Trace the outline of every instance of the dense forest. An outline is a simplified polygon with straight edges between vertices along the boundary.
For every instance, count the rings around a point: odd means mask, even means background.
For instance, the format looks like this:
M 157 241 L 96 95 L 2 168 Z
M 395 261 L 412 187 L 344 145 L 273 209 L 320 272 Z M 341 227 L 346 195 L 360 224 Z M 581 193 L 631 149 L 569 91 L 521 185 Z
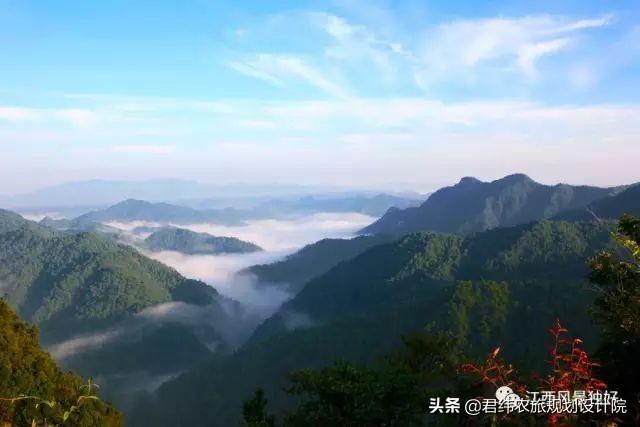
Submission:
M 448 190 L 460 199 L 442 212 L 456 232 L 442 232 L 437 226 L 421 225 L 418 232 L 365 234 L 351 239 L 325 239 L 308 245 L 277 262 L 249 267 L 241 272 L 261 287 L 284 285 L 292 297 L 262 323 L 243 326 L 245 315 L 235 302 L 219 295 L 210 285 L 183 277 L 176 271 L 109 237 L 109 227 L 99 222 L 85 221 L 86 232 L 64 221 L 46 219 L 37 224 L 8 211 L 0 211 L 0 281 L 4 299 L 26 321 L 40 326 L 43 341 L 60 358 L 60 366 L 104 380 L 103 392 L 117 403 L 129 425 L 221 426 L 384 425 L 456 425 L 469 422 L 463 417 L 428 417 L 426 405 L 430 397 L 448 395 L 469 398 L 490 390 L 499 382 L 530 390 L 561 382 L 562 369 L 549 370 L 550 327 L 557 337 L 576 337 L 586 374 L 569 385 L 575 388 L 603 384 L 620 392 L 628 401 L 631 415 L 636 413 L 638 374 L 634 369 L 620 370 L 619 366 L 633 366 L 638 357 L 639 221 L 630 216 L 614 217 L 621 212 L 640 213 L 635 203 L 638 186 L 608 189 L 540 186 L 520 174 L 490 183 L 467 179 Z M 260 249 L 238 239 L 219 241 L 216 237 L 170 227 L 149 228 L 155 250 L 168 249 L 197 254 Z M 120 423 L 120 416 L 92 394 L 84 397 L 81 380 L 74 374 L 55 374 L 70 378 L 78 391 L 59 396 L 48 388 L 36 395 L 70 404 L 74 401 L 95 401 L 82 410 L 99 411 L 95 422 Z M 499 186 L 501 221 L 467 228 L 477 220 L 453 215 L 464 200 L 488 204 Z M 42 405 L 29 407 L 21 401 L 7 409 L 6 417 L 51 416 Z M 107 337 L 104 344 L 62 354 L 59 349 L 83 336 Z M 510 372 L 510 378 L 491 378 L 486 369 L 501 367 Z M 158 388 L 137 386 L 160 380 Z M 547 420 L 523 418 L 529 425 Z M 509 424 L 510 419 L 484 420 Z M 34 341 L 35 330 L 24 326 Z M 592 422 L 578 417 L 570 423 Z
M 596 350 L 601 335 L 588 310 L 599 295 L 587 282 L 587 259 L 610 245 L 611 222 L 559 222 L 546 220 L 510 228 L 500 228 L 464 237 L 424 232 L 409 235 L 397 241 L 376 245 L 350 260 L 344 261 L 304 286 L 299 294 L 259 327 L 247 344 L 229 357 L 216 357 L 200 367 L 162 386 L 156 399 L 142 399 L 138 407 L 146 420 L 133 419 L 138 423 L 157 422 L 162 418 L 178 425 L 231 425 L 239 420 L 242 401 L 260 386 L 269 397 L 269 409 L 279 414 L 291 408 L 296 399 L 285 392 L 287 372 L 325 366 L 340 360 L 361 364 L 374 363 L 401 345 L 403 335 L 428 329 L 431 336 L 445 333 L 457 352 L 478 359 L 497 346 L 504 348 L 503 355 L 524 370 L 543 369 L 548 338 L 546 330 L 559 316 L 573 333 L 585 340 L 588 350 Z M 208 407 L 210 411 L 195 411 L 196 407 Z
M 489 338 L 502 344 L 489 353 L 485 361 L 473 357 L 474 349 L 465 338 L 471 324 L 480 325 L 473 335 L 486 338 L 502 325 L 508 314 L 504 307 L 509 291 L 506 283 L 484 282 L 479 287 L 470 282 L 460 282 L 448 313 L 456 320 L 464 319 L 468 322 L 453 322 L 446 331 L 437 331 L 430 327 L 404 338 L 401 347 L 366 365 L 348 362 L 339 362 L 319 368 L 303 369 L 286 375 L 287 385 L 283 388 L 294 403 L 277 418 L 269 412 L 268 401 L 262 388 L 258 389 L 242 406 L 242 426 L 277 426 L 332 425 L 359 426 L 480 425 L 623 425 L 636 423 L 640 408 L 640 369 L 636 366 L 640 353 L 640 249 L 640 220 L 629 216 L 623 216 L 614 235 L 618 255 L 607 249 L 588 259 L 590 268 L 589 281 L 599 288 L 590 313 L 601 328 L 597 349 L 591 355 L 583 347 L 584 340 L 571 335 L 558 318 L 548 330 L 549 352 L 542 358 L 549 364 L 535 373 L 523 363 L 510 364 L 502 358 L 501 350 L 517 343 L 514 339 L 501 340 L 496 336 Z M 436 396 L 455 396 L 472 399 L 487 385 L 495 388 L 507 386 L 521 392 L 545 390 L 575 392 L 615 390 L 628 405 L 627 411 L 616 414 L 589 413 L 525 414 L 484 414 L 472 417 L 464 412 L 430 415 L 430 402 Z M 487 304 L 479 315 L 468 309 L 478 303 Z
M 100 400 L 96 393 L 97 386 L 70 372 L 62 372 L 48 353 L 42 350 L 38 342 L 38 331 L 36 327 L 25 325 L 4 301 L 0 300 L 0 342 L 2 350 L 0 354 L 0 423 L 4 425 L 27 426 L 61 425 L 114 427 L 123 425 L 120 413 L 108 404 Z
M 156 261 L 150 260 L 131 247 L 121 245 L 92 233 L 61 233 L 22 218 L 7 211 L 0 211 L 0 281 L 6 284 L 2 288 L 2 296 L 20 315 L 22 319 L 38 324 L 48 342 L 85 331 L 107 326 L 151 306 L 172 301 L 180 301 L 202 305 L 215 303 L 217 295 L 215 290 L 201 282 L 184 278 L 174 270 Z

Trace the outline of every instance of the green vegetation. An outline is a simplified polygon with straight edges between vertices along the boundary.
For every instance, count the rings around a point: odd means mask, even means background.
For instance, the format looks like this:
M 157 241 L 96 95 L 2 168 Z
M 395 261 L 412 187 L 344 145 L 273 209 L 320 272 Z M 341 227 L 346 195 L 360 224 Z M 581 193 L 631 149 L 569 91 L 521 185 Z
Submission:
M 546 360 L 548 365 L 543 374 L 523 375 L 519 365 L 508 365 L 500 356 L 502 347 L 496 347 L 483 362 L 460 363 L 474 353 L 472 343 L 486 340 L 503 341 L 507 348 L 516 340 L 503 340 L 508 317 L 509 290 L 505 283 L 485 282 L 460 282 L 450 299 L 448 333 L 436 333 L 430 328 L 404 341 L 404 349 L 398 353 L 404 356 L 388 357 L 369 365 L 339 362 L 329 366 L 313 369 L 306 368 L 288 375 L 287 393 L 297 401 L 283 412 L 279 422 L 269 415 L 263 394 L 257 395 L 250 402 L 260 396 L 260 416 L 271 420 L 271 425 L 281 425 L 286 427 L 307 425 L 384 426 L 460 425 L 472 422 L 463 415 L 429 415 L 427 404 L 429 397 L 453 396 L 467 398 L 483 395 L 482 388 L 491 395 L 499 386 L 509 386 L 521 396 L 527 391 L 584 392 L 607 389 L 619 393 L 628 404 L 628 412 L 620 415 L 609 415 L 590 413 L 514 414 L 480 415 L 473 420 L 474 425 L 603 425 L 636 424 L 640 410 L 638 400 L 640 393 L 640 307 L 640 220 L 623 215 L 614 238 L 624 252 L 618 259 L 609 250 L 589 259 L 591 281 L 598 285 L 599 294 L 595 300 L 593 314 L 604 327 L 603 339 L 597 354 L 600 362 L 595 362 L 583 346 L 583 339 L 568 337 L 568 330 L 557 320 L 549 330 L 551 342 Z M 525 342 L 531 340 L 531 335 L 524 335 Z
M 91 233 L 60 233 L 26 220 L 7 211 L 0 211 L 0 294 L 18 312 L 22 319 L 40 325 L 44 342 L 52 342 L 74 334 L 110 325 L 147 307 L 171 301 L 181 301 L 201 305 L 213 303 L 216 296 L 215 290 L 201 282 L 186 279 L 172 269 L 145 257 L 132 248 L 125 246 Z
M 588 268 L 584 260 L 608 244 L 613 223 L 542 221 L 510 228 L 497 229 L 464 237 L 416 232 L 397 241 L 376 245 L 352 259 L 340 263 L 321 276 L 309 281 L 295 298 L 259 327 L 250 341 L 231 356 L 219 356 L 161 387 L 157 399 L 141 402 L 133 419 L 142 425 L 151 425 L 160 421 L 202 426 L 237 424 L 242 402 L 258 387 L 262 387 L 269 398 L 269 412 L 281 414 L 294 407 L 296 397 L 282 391 L 287 384 L 286 372 L 319 368 L 344 359 L 351 364 L 374 366 L 383 355 L 392 352 L 402 344 L 400 336 L 429 327 L 429 335 L 445 333 L 459 352 L 479 358 L 497 346 L 503 346 L 505 356 L 524 370 L 543 369 L 548 339 L 545 329 L 559 316 L 571 331 L 593 347 L 599 342 L 598 328 L 590 320 L 588 309 L 597 295 L 585 285 Z M 372 372 L 338 365 L 335 370 L 309 377 L 300 376 L 296 395 L 308 400 L 309 408 L 317 407 L 319 394 L 334 396 L 341 384 L 317 382 L 326 374 L 345 381 L 351 389 L 363 391 L 369 379 L 379 385 L 380 395 L 393 400 L 395 391 L 384 368 Z M 354 402 L 353 411 L 359 411 L 360 403 Z M 383 418 L 374 418 L 370 426 Z M 207 412 L 195 410 L 207 407 Z
M 351 259 L 376 245 L 393 240 L 391 237 L 380 235 L 373 236 L 361 236 L 351 239 L 324 239 L 309 245 L 280 261 L 270 264 L 252 266 L 246 271 L 255 275 L 260 283 L 286 283 L 295 294 L 310 280 L 325 273 L 341 262 Z
M 83 385 L 82 379 L 73 373 L 65 373 L 60 371 L 51 357 L 41 349 L 38 343 L 38 332 L 36 328 L 23 323 L 4 301 L 0 300 L 0 379 L 0 424 L 9 423 L 18 426 L 37 425 L 104 426 L 113 427 L 122 425 L 120 414 L 112 407 L 99 400 L 94 394 L 90 383 Z
M 173 227 L 166 227 L 153 233 L 144 240 L 144 248 L 153 251 L 159 251 L 166 250 L 175 251 L 187 254 L 211 254 L 234 253 L 248 253 L 263 250 L 258 245 L 231 237 L 221 237 L 215 236 L 205 233 L 199 233 L 184 229 Z
M 482 182 L 474 178 L 464 178 L 456 185 L 443 188 L 435 192 L 420 206 L 402 210 L 392 209 L 376 222 L 362 230 L 362 233 L 380 233 L 400 235 L 420 231 L 432 231 L 450 233 L 470 233 L 500 227 L 507 227 L 553 217 L 560 212 L 586 207 L 589 203 L 615 193 L 616 188 L 602 188 L 561 184 L 550 186 L 540 184 L 521 174 L 516 174 L 491 182 Z
M 611 389 L 616 390 L 630 403 L 631 407 L 627 422 L 637 421 L 640 416 L 640 368 L 638 362 L 640 358 L 640 219 L 624 215 L 619 224 L 615 238 L 622 252 L 617 256 L 611 251 L 605 251 L 590 260 L 592 270 L 590 280 L 597 285 L 599 291 L 593 315 L 603 327 L 603 341 L 596 355 L 604 364 L 603 368 L 604 378 Z

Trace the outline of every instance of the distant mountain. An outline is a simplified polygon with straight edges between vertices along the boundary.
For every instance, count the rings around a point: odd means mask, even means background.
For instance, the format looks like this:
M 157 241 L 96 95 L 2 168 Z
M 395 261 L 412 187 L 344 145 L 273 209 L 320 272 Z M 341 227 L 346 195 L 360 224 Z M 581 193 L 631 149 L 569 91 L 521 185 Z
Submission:
M 199 305 L 215 304 L 219 296 L 214 289 L 201 282 L 185 278 L 172 269 L 145 257 L 133 248 L 119 244 L 91 233 L 62 233 L 28 220 L 8 211 L 0 210 L 0 294 L 25 320 L 40 325 L 44 342 L 51 342 L 81 332 L 105 327 L 151 306 L 172 301 L 182 301 Z
M 126 199 L 139 199 L 157 202 L 162 201 L 177 201 L 183 199 L 201 199 L 211 197 L 250 197 L 288 195 L 301 195 L 332 191 L 326 187 L 313 187 L 298 185 L 268 184 L 246 184 L 242 183 L 219 185 L 206 184 L 191 180 L 173 179 L 157 179 L 137 181 L 117 180 L 90 180 L 65 183 L 40 189 L 29 193 L 11 196 L 0 196 L 0 202 L 3 206 L 15 208 L 20 207 L 53 207 L 64 208 L 74 206 L 101 206 L 110 205 Z
M 103 210 L 89 212 L 74 219 L 72 223 L 79 224 L 96 222 L 117 221 L 146 221 L 184 224 L 188 223 L 209 222 L 213 222 L 231 225 L 241 224 L 241 213 L 234 209 L 208 210 L 198 210 L 186 207 L 165 203 L 155 203 L 139 200 L 129 199 Z
M 391 207 L 402 208 L 419 205 L 420 201 L 417 194 L 413 198 L 386 194 L 323 194 L 283 199 L 269 199 L 249 209 L 251 217 L 260 218 L 274 218 L 328 212 L 354 212 L 376 217 L 381 215 Z
M 212 209 L 198 209 L 161 202 L 152 202 L 130 199 L 121 202 L 107 208 L 86 213 L 70 221 L 45 219 L 47 224 L 56 228 L 63 227 L 78 230 L 84 225 L 91 223 L 114 221 L 144 221 L 180 224 L 210 222 L 228 225 L 239 225 L 250 219 L 284 219 L 326 212 L 354 212 L 370 215 L 379 215 L 393 206 L 405 207 L 419 204 L 417 200 L 382 194 L 372 196 L 312 196 L 290 199 L 271 199 L 251 207 L 246 207 L 242 209 L 228 208 Z
M 2 346 L 0 353 L 0 396 L 4 399 L 31 396 L 56 403 L 47 409 L 46 416 L 50 425 L 86 425 L 87 420 L 92 420 L 91 425 L 110 426 L 114 427 L 123 425 L 120 414 L 112 407 L 98 400 L 87 401 L 77 407 L 66 421 L 63 413 L 78 403 L 78 397 L 85 393 L 81 388 L 84 381 L 75 374 L 61 371 L 49 354 L 39 346 L 37 328 L 28 325 L 21 321 L 5 302 L 0 299 L 0 342 Z M 0 401 L 0 424 L 18 426 L 36 425 L 35 419 L 38 425 L 45 425 L 43 412 L 35 407 L 38 402 L 36 399 L 12 402 Z M 91 394 L 96 392 L 92 389 Z
M 483 182 L 471 177 L 462 178 L 458 184 L 440 189 L 434 193 L 420 206 L 406 209 L 391 209 L 377 221 L 360 231 L 365 234 L 382 233 L 400 235 L 418 231 L 430 231 L 465 234 L 500 227 L 506 227 L 552 217 L 561 212 L 583 207 L 594 201 L 615 193 L 618 189 L 560 184 L 552 186 L 540 184 L 521 174 L 515 174 L 490 182 Z
M 631 214 L 636 216 L 640 216 L 640 184 L 636 184 L 614 195 L 594 201 L 583 207 L 558 214 L 554 219 L 565 220 L 591 220 L 595 218 L 608 219 L 617 219 L 623 214 Z
M 175 251 L 187 254 L 211 254 L 234 253 L 249 253 L 263 250 L 258 245 L 232 237 L 221 237 L 215 236 L 205 233 L 199 233 L 185 229 L 173 227 L 165 227 L 158 231 L 155 231 L 144 240 L 144 248 L 153 251 L 162 251 L 164 250 Z
M 296 293 L 310 280 L 323 274 L 339 263 L 355 257 L 373 246 L 393 240 L 391 236 L 376 235 L 372 236 L 361 236 L 351 239 L 324 239 L 306 246 L 297 252 L 276 263 L 252 266 L 244 272 L 254 274 L 258 279 L 258 283 L 286 284 L 291 292 Z
M 470 357 L 481 357 L 499 344 L 506 359 L 518 361 L 518 366 L 539 369 L 537 362 L 545 360 L 548 337 L 544 326 L 549 325 L 559 316 L 570 330 L 590 343 L 597 343 L 598 327 L 590 323 L 588 309 L 595 293 L 586 284 L 587 267 L 585 259 L 608 245 L 612 224 L 592 222 L 558 222 L 545 220 L 509 228 L 500 228 L 467 236 L 438 234 L 426 232 L 411 234 L 399 240 L 374 246 L 308 282 L 299 293 L 261 326 L 244 346 L 229 356 L 212 358 L 189 372 L 161 386 L 154 401 L 145 401 L 136 406 L 132 420 L 143 426 L 163 423 L 196 426 L 224 426 L 237 424 L 242 401 L 258 387 L 265 389 L 274 411 L 281 414 L 290 402 L 284 394 L 287 372 L 330 364 L 337 360 L 371 362 L 400 345 L 402 335 L 421 330 L 428 324 L 431 330 L 447 329 L 467 349 Z

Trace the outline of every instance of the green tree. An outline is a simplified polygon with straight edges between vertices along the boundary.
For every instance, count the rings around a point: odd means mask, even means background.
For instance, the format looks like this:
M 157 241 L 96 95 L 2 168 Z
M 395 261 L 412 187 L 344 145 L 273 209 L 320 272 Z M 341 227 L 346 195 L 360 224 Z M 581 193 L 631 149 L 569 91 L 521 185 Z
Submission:
M 600 294 L 595 303 L 594 317 L 603 325 L 603 340 L 597 355 L 602 362 L 603 373 L 610 390 L 617 390 L 631 405 L 636 416 L 640 415 L 640 245 L 640 219 L 625 215 L 620 220 L 617 233 L 613 237 L 619 246 L 619 252 L 615 255 L 610 251 L 605 251 L 590 259 L 591 272 L 590 279 L 599 289 Z
M 404 339 L 404 347 L 372 367 L 343 362 L 319 369 L 305 369 L 289 375 L 291 386 L 286 391 L 299 398 L 299 404 L 284 419 L 284 426 L 346 426 L 369 427 L 386 426 L 418 426 L 424 424 L 429 396 L 455 395 L 451 389 L 456 387 L 455 374 L 460 360 L 454 347 L 454 340 L 443 334 L 431 334 L 428 330 Z M 448 416 L 445 421 L 455 422 L 455 416 Z
M 2 299 L 0 302 L 0 367 L 0 426 L 4 423 L 17 426 L 30 425 L 34 422 L 38 425 L 51 425 L 96 426 L 113 427 L 122 425 L 121 417 L 118 411 L 98 399 L 93 393 L 94 384 L 83 385 L 82 379 L 75 374 L 61 372 L 49 354 L 43 351 L 39 346 L 37 328 L 23 323 Z
M 243 403 L 242 416 L 243 414 L 243 420 L 241 424 L 242 427 L 271 427 L 275 426 L 275 417 L 267 413 L 267 406 L 268 402 L 262 389 L 257 389 L 251 397 Z

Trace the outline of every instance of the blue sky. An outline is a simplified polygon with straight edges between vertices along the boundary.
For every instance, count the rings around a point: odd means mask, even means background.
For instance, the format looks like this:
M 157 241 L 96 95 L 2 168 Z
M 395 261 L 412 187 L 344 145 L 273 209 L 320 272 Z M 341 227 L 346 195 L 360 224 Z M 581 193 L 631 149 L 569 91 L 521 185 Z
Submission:
M 543 182 L 614 184 L 638 181 L 640 118 L 640 6 L 634 1 L 555 1 L 519 2 L 412 1 L 392 2 L 352 1 L 321 2 L 107 1 L 100 2 L 0 0 L 0 193 L 18 192 L 64 181 L 97 178 L 142 179 L 165 177 L 191 178 L 209 182 L 279 182 L 371 187 L 408 187 L 424 190 L 471 174 L 489 180 L 511 172 L 524 172 Z

